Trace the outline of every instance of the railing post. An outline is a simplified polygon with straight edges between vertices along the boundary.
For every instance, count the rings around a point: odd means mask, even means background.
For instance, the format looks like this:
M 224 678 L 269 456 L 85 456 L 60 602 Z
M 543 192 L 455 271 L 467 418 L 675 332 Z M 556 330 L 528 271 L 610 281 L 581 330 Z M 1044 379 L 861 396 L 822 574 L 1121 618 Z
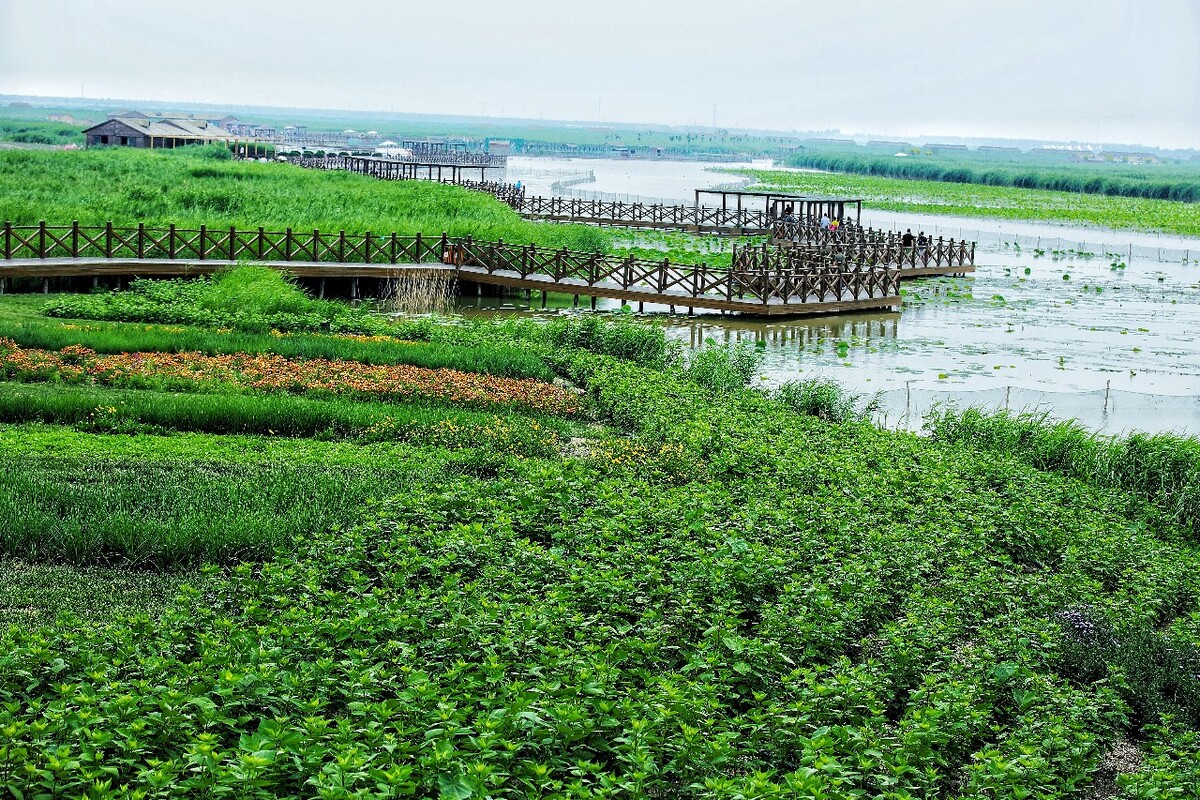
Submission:
M 107 221 L 105 229 L 105 257 L 111 259 L 113 256 L 112 250 L 113 238 L 113 226 L 111 221 Z M 172 235 L 174 231 L 174 227 L 172 224 Z
M 229 259 L 232 263 L 237 261 L 237 256 L 235 244 L 236 242 L 236 231 L 235 227 L 231 225 L 229 229 Z
M 397 263 L 398 257 L 398 238 L 397 234 L 394 230 L 390 235 L 389 256 L 389 263 L 393 264 Z M 419 231 L 416 236 L 416 241 L 415 250 L 420 251 L 421 235 Z
M 79 237 L 79 224 L 78 220 L 73 220 L 72 223 L 71 246 L 71 253 L 73 258 L 79 258 L 79 249 L 78 245 Z
M 200 224 L 198 246 L 200 260 L 205 260 L 207 230 L 206 225 Z
M 440 256 L 444 263 L 444 261 L 449 245 L 447 232 L 443 232 L 441 236 L 441 252 Z M 422 259 L 418 250 L 418 263 L 421 263 Z
M 370 257 L 371 239 L 371 231 L 366 231 L 364 237 L 364 263 L 369 264 L 371 263 Z
M 46 230 L 47 224 L 45 220 L 39 221 L 39 243 L 38 248 L 39 258 L 44 259 L 46 258 Z
M 257 238 L 256 247 L 258 260 L 263 260 L 264 256 L 264 244 L 265 232 L 263 227 L 259 226 L 257 230 Z
M 176 228 L 175 224 L 171 223 L 168 230 L 168 255 L 169 259 L 175 259 L 177 250 L 176 241 Z M 109 225 L 111 229 L 111 222 Z
M 284 260 L 287 261 L 292 261 L 293 243 L 293 230 L 289 227 L 286 228 L 285 237 Z M 314 261 L 319 260 L 315 258 L 316 251 L 315 238 L 313 250 L 314 252 Z
M 345 245 L 346 239 L 344 230 L 340 230 L 338 244 L 338 259 L 339 263 L 345 263 Z
M 145 225 L 142 221 L 138 223 L 137 240 L 137 245 L 136 250 L 138 259 L 145 259 L 145 248 L 144 244 L 145 236 Z
M 3 226 L 4 232 L 3 238 L 4 258 L 7 260 L 12 258 L 12 231 L 13 225 L 11 221 L 5 221 Z

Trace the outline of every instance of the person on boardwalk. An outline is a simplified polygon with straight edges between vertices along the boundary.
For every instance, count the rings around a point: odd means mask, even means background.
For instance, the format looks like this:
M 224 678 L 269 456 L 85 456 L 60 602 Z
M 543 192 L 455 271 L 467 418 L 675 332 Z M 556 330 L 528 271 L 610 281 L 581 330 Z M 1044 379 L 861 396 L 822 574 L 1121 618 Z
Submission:
M 923 231 L 920 231 L 916 240 L 918 255 L 921 260 L 924 260 L 926 255 L 929 241 Z
M 823 213 L 820 219 L 820 225 L 823 230 L 829 230 L 831 220 L 827 213 Z
M 914 244 L 914 237 L 911 231 L 911 229 L 907 229 L 905 233 L 902 237 L 902 243 L 903 247 L 908 248 L 912 248 Z

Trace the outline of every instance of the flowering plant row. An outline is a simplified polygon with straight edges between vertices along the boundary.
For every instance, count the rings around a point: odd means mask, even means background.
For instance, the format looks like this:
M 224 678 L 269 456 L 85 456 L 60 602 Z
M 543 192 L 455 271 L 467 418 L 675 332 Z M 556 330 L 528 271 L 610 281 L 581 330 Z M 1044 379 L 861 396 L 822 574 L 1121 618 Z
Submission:
M 149 352 L 100 355 L 85 347 L 73 345 L 57 351 L 20 348 L 13 340 L 0 338 L 0 376 L 7 379 L 57 381 L 97 385 L 189 388 L 215 384 L 269 392 L 320 393 L 395 401 L 431 399 L 474 407 L 501 405 L 536 411 L 570 415 L 580 411 L 578 396 L 573 392 L 541 381 L 484 375 L 443 368 L 434 369 L 403 365 L 369 365 L 354 361 L 327 359 L 295 360 L 269 353 L 209 355 L 193 352 L 171 353 Z

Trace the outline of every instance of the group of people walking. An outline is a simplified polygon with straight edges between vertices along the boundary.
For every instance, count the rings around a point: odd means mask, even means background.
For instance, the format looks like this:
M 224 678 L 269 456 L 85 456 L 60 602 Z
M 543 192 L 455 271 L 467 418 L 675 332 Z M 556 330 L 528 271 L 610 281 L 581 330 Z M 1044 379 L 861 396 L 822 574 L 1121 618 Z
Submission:
M 910 228 L 901 236 L 901 244 L 907 250 L 911 250 L 915 247 L 919 259 L 924 260 L 932 243 L 932 237 L 927 237 L 923 230 L 915 238 Z

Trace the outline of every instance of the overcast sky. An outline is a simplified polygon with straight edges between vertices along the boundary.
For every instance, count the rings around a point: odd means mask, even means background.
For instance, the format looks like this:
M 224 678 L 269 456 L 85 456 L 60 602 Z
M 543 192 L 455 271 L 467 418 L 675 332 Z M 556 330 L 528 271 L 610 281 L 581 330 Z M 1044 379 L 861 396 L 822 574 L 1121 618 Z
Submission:
M 995 136 L 1200 147 L 1200 0 L 879 0 L 875 2 L 719 2 L 715 0 L 491 0 L 309 2 L 126 0 L 0 0 L 0 93 L 479 115 L 709 125 L 715 116 L 719 126 L 811 130 L 828 129 L 911 138 L 936 135 Z

